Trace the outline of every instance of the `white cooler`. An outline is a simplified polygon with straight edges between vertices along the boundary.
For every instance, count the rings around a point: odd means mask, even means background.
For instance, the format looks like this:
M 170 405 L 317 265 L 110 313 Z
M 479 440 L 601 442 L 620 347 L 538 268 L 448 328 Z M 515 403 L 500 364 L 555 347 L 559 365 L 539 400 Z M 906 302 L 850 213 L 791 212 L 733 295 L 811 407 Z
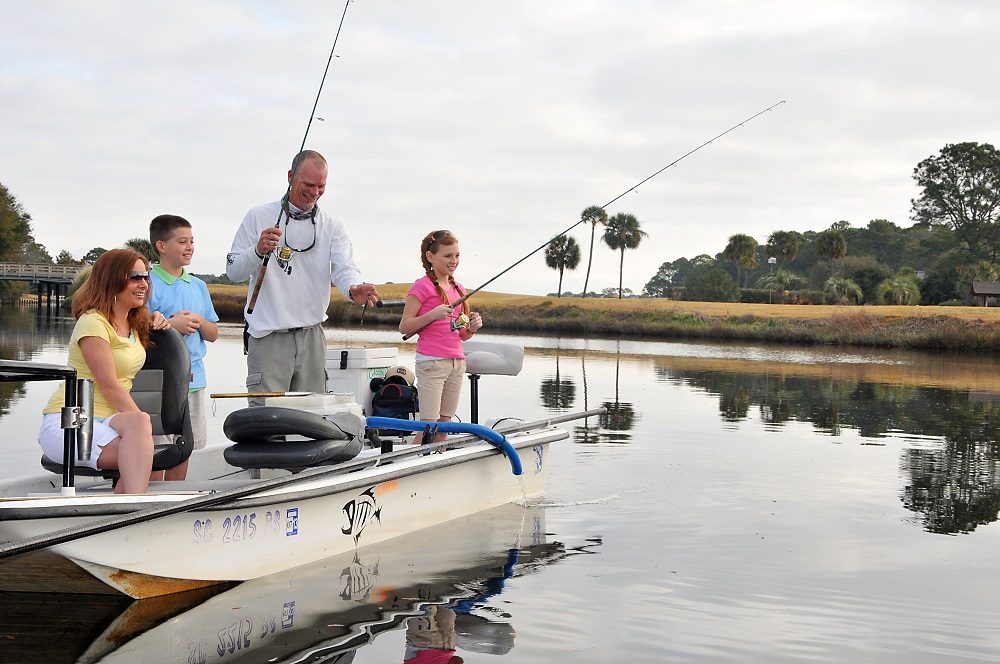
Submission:
M 370 415 L 373 394 L 370 388 L 372 378 L 384 378 L 389 367 L 396 365 L 397 351 L 396 347 L 359 347 L 361 348 L 326 349 L 327 392 L 336 393 L 351 392 L 354 396 L 354 401 L 361 405 L 365 415 Z

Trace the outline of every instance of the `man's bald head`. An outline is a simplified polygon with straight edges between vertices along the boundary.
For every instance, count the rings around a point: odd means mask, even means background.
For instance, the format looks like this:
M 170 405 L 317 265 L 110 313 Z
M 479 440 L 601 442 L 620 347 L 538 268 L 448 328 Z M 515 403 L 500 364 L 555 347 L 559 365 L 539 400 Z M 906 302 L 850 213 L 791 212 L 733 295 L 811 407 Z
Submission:
M 325 169 L 328 167 L 326 159 L 317 151 L 307 149 L 300 152 L 294 157 L 291 166 L 291 171 L 295 172 L 300 168 L 302 163 L 306 161 L 310 161 L 315 163 Z
M 327 162 L 321 154 L 312 150 L 304 150 L 295 156 L 288 174 L 289 184 L 289 201 L 300 210 L 310 210 L 324 193 L 326 185 L 328 170 Z

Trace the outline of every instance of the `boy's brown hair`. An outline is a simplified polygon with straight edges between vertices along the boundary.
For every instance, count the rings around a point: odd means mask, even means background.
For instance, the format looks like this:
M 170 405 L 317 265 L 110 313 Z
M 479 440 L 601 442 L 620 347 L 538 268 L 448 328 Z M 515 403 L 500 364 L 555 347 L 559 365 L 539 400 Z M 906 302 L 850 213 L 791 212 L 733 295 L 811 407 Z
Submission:
M 158 241 L 166 241 L 170 239 L 174 231 L 178 228 L 191 228 L 192 226 L 190 222 L 184 218 L 177 215 L 166 214 L 155 217 L 150 224 L 149 235 L 150 243 L 159 256 L 159 252 L 156 247 Z

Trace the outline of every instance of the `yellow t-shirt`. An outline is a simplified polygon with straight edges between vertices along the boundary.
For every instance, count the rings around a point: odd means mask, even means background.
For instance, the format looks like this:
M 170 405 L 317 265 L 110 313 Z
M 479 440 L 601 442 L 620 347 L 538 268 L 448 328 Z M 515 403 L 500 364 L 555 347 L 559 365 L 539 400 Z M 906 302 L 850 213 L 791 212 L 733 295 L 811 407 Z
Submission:
M 93 379 L 93 375 L 86 363 L 79 345 L 80 339 L 93 336 L 103 339 L 110 344 L 116 373 L 119 382 L 126 391 L 131 389 L 133 378 L 145 362 L 146 352 L 139 340 L 120 337 L 105 317 L 95 310 L 91 310 L 80 316 L 72 333 L 69 348 L 68 365 L 77 370 L 79 379 Z M 118 412 L 105 398 L 99 386 L 95 382 L 94 395 L 94 416 L 104 419 Z M 64 404 L 64 386 L 60 386 L 55 392 L 44 409 L 45 414 L 59 413 Z

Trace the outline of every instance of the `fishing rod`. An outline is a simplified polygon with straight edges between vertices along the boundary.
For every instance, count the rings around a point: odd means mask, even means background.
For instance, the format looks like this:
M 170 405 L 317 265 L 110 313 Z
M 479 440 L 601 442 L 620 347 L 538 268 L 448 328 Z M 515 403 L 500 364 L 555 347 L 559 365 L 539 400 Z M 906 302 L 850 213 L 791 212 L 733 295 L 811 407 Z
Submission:
M 405 306 L 405 300 L 401 299 L 394 299 L 390 300 L 377 300 L 375 303 L 376 308 L 382 308 L 387 307 L 392 308 L 397 307 L 401 308 Z M 360 325 L 363 326 L 364 319 L 369 303 L 367 300 L 363 304 L 360 321 Z
M 689 151 L 613 198 L 597 208 L 602 210 L 689 156 L 738 128 L 743 126 L 758 117 L 772 110 L 786 101 L 782 100 L 747 118 Z M 476 288 L 468 292 L 451 305 L 456 307 L 462 304 L 475 294 L 506 273 L 560 237 L 568 233 L 577 226 L 593 218 L 593 214 L 582 218 L 523 257 Z M 403 340 L 409 339 L 421 330 L 402 336 Z
M 329 56 L 314 102 L 303 138 L 297 155 L 304 150 L 308 135 L 310 130 L 333 57 L 349 4 L 352 0 L 347 0 L 340 20 Z M 253 313 L 267 270 L 269 262 L 274 250 L 272 249 L 263 256 L 259 272 L 246 310 L 247 316 Z M 287 200 L 302 160 L 297 158 L 293 163 L 288 185 L 283 201 Z M 285 209 L 285 205 L 279 205 L 279 209 L 275 227 L 280 226 L 281 216 Z

